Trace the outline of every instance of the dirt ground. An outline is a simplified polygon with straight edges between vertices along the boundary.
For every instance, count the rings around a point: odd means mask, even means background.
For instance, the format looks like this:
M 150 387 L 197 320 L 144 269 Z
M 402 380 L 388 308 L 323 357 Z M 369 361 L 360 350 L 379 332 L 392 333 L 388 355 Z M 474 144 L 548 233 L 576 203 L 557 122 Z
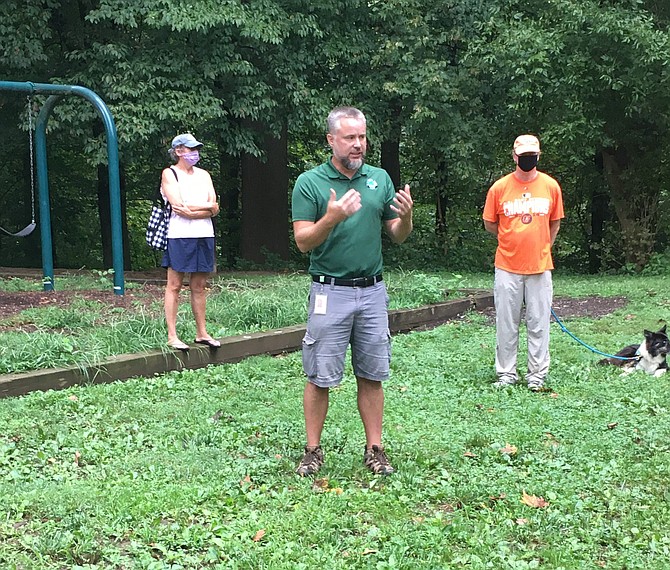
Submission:
M 26 331 L 26 326 L 18 323 L 15 327 L 11 321 L 7 321 L 25 309 L 36 307 L 54 307 L 67 308 L 77 299 L 97 301 L 111 308 L 121 308 L 131 312 L 139 312 L 139 307 L 150 303 L 154 300 L 162 300 L 164 290 L 163 286 L 152 284 L 145 284 L 140 288 L 126 289 L 125 296 L 114 295 L 112 291 L 90 290 L 83 290 L 40 292 L 6 292 L 0 291 L 0 331 L 6 331 L 14 329 Z
M 76 299 L 94 300 L 108 305 L 112 308 L 122 308 L 129 311 L 138 311 L 140 306 L 163 298 L 163 284 L 153 281 L 138 286 L 126 287 L 125 296 L 114 295 L 112 291 L 98 290 L 55 291 L 47 292 L 0 292 L 0 330 L 12 330 L 12 324 L 5 321 L 27 308 L 52 306 L 66 308 Z M 627 302 L 626 297 L 602 297 L 592 296 L 575 299 L 555 297 L 553 307 L 560 318 L 581 317 L 599 318 L 625 306 Z M 490 308 L 483 311 L 493 323 L 494 310 Z
M 625 297 L 619 296 L 608 297 L 591 296 L 579 298 L 554 297 L 552 307 L 560 320 L 577 317 L 587 317 L 596 319 L 605 316 L 626 305 L 628 301 Z M 491 307 L 483 311 L 491 325 L 495 323 L 495 309 Z

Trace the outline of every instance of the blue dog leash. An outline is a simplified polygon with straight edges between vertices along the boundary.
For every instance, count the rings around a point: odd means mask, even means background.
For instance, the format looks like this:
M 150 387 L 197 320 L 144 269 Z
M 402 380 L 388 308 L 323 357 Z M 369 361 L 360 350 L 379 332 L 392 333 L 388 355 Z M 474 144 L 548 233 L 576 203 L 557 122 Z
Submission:
M 563 332 L 567 333 L 568 335 L 579 343 L 593 352 L 606 357 L 611 358 L 622 360 L 640 360 L 640 356 L 630 357 L 623 357 L 615 355 L 605 353 L 587 344 L 577 337 L 567 329 L 561 320 L 557 315 L 552 306 L 551 313 L 554 318 L 559 325 Z

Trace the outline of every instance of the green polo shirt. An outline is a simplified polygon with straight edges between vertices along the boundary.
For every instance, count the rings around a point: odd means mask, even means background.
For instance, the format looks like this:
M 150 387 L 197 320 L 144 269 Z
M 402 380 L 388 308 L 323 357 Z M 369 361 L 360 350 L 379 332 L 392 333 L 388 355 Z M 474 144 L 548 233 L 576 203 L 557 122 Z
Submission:
M 383 221 L 394 219 L 398 215 L 389 208 L 395 196 L 395 190 L 388 174 L 385 170 L 364 164 L 351 179 L 337 170 L 329 161 L 299 176 L 294 187 L 292 197 L 292 221 L 317 221 L 325 215 L 330 197 L 330 188 L 334 189 L 339 200 L 351 187 L 361 194 L 361 209 L 335 226 L 325 242 L 310 252 L 309 272 L 313 275 L 327 275 L 344 278 L 365 277 L 379 274 L 382 270 L 381 231 Z

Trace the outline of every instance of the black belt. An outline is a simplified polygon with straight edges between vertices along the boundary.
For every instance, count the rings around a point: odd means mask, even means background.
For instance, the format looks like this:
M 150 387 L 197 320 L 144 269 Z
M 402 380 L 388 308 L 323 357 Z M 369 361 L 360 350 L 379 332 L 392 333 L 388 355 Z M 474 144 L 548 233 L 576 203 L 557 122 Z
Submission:
M 323 275 L 320 276 L 312 275 L 312 280 L 319 283 L 340 286 L 364 288 L 374 285 L 379 282 L 383 281 L 383 277 L 381 273 L 379 275 L 367 277 L 349 278 L 351 279 L 334 277 Z

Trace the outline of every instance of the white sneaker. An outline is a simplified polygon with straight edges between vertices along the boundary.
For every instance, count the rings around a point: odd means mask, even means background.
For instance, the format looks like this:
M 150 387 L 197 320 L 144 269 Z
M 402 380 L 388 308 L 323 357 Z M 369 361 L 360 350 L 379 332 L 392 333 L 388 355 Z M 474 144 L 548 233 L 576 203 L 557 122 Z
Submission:
M 516 384 L 516 380 L 517 379 L 506 376 L 502 377 L 500 377 L 498 381 L 494 382 L 493 385 L 496 388 L 500 389 L 513 386 Z

